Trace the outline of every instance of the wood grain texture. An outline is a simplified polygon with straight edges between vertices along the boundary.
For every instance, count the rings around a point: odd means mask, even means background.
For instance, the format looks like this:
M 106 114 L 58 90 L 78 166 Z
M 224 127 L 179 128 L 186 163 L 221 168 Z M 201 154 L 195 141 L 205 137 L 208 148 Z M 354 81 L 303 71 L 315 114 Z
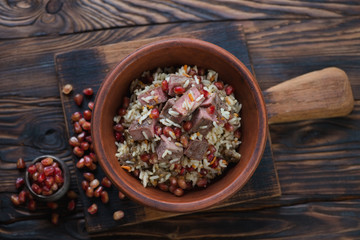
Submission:
M 54 34 L 64 34 L 84 32 L 102 29 L 140 25 L 147 25 L 182 22 L 194 22 L 236 20 L 281 19 L 331 18 L 336 18 L 346 16 L 357 16 L 360 12 L 360 7 L 356 1 L 335 1 L 329 0 L 313 1 L 303 0 L 293 1 L 289 0 L 253 1 L 236 1 L 232 0 L 222 1 L 213 0 L 209 1 L 196 0 L 146 1 L 142 0 L 132 1 L 121 1 L 111 0 L 107 1 L 83 0 L 79 1 L 51 0 L 34 0 L 30 1 L 21 0 L 17 1 L 0 1 L 0 30 L 2 39 L 17 38 L 32 36 L 40 36 Z

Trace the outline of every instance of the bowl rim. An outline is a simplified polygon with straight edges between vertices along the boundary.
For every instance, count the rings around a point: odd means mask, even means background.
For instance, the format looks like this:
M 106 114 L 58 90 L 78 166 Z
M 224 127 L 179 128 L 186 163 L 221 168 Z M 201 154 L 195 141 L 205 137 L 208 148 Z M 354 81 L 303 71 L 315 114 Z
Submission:
M 255 146 L 255 152 L 251 155 L 249 163 L 244 170 L 246 172 L 243 178 L 236 178 L 225 188 L 220 192 L 202 199 L 186 202 L 174 202 L 162 201 L 152 196 L 144 196 L 140 193 L 132 188 L 126 185 L 113 168 L 109 168 L 103 161 L 103 158 L 107 158 L 102 146 L 103 142 L 96 142 L 97 139 L 101 139 L 100 131 L 95 130 L 97 124 L 91 124 L 91 130 L 94 141 L 94 148 L 99 160 L 100 165 L 106 174 L 118 188 L 126 194 L 130 198 L 144 205 L 164 211 L 177 212 L 187 212 L 200 210 L 214 205 L 214 201 L 217 203 L 234 194 L 246 184 L 257 168 L 260 162 L 265 149 L 267 133 L 267 117 L 264 99 L 258 83 L 247 67 L 237 58 L 232 54 L 224 49 L 214 44 L 201 40 L 189 38 L 169 38 L 152 42 L 141 47 L 131 53 L 124 58 L 109 72 L 102 82 L 95 99 L 94 109 L 92 117 L 92 123 L 101 123 L 102 111 L 101 106 L 104 107 L 105 96 L 109 92 L 114 81 L 123 70 L 132 63 L 138 58 L 148 54 L 153 51 L 168 47 L 172 45 L 195 46 L 200 47 L 206 50 L 211 50 L 225 58 L 230 62 L 232 62 L 237 71 L 242 72 L 244 76 L 244 80 L 253 91 L 255 102 L 259 116 L 259 128 L 258 137 Z

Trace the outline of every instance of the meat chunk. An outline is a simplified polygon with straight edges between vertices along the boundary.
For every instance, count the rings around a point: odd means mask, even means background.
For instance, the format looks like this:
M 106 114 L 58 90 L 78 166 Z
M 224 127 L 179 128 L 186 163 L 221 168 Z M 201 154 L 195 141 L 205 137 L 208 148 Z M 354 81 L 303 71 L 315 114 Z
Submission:
M 189 131 L 194 132 L 198 132 L 205 136 L 211 130 L 213 126 L 213 122 L 217 122 L 218 121 L 215 113 L 213 114 L 209 114 L 206 109 L 207 108 L 199 108 L 194 114 L 192 120 L 193 128 Z
M 176 87 L 180 86 L 185 88 L 186 89 L 192 86 L 191 85 L 191 84 L 194 80 L 191 78 L 184 76 L 179 75 L 171 74 L 169 78 L 168 85 L 169 86 L 168 95 L 173 96 L 175 96 L 174 90 L 173 92 L 174 87 Z M 188 80 L 188 84 L 187 82 Z
M 165 118 L 169 119 L 174 122 L 177 123 L 179 123 L 183 121 L 184 120 L 184 116 L 183 116 L 179 113 L 176 111 L 172 109 L 173 104 L 174 106 L 175 100 L 176 99 L 172 98 L 167 101 L 160 114 L 160 119 L 165 119 Z
M 158 158 L 160 162 L 169 161 L 177 159 L 179 160 L 182 158 L 183 154 L 183 148 L 180 146 L 178 146 L 173 142 L 167 138 L 163 135 L 161 135 L 161 140 L 159 145 L 157 146 L 156 151 Z
M 138 98 L 139 102 L 143 105 L 154 105 L 165 102 L 168 100 L 167 96 L 163 91 L 161 87 L 157 87 L 157 88 L 149 90 L 139 95 Z
M 204 100 L 204 97 L 199 91 L 196 87 L 192 87 L 182 95 L 174 104 L 172 108 L 179 113 L 184 116 L 188 116 L 189 115 L 199 107 Z
M 139 141 L 147 139 L 148 140 L 154 137 L 154 128 L 156 121 L 152 119 L 148 118 L 141 123 L 141 124 L 136 120 L 133 121 L 128 130 L 130 134 L 134 141 Z
M 208 147 L 208 144 L 206 140 L 194 140 L 190 142 L 188 147 L 185 151 L 184 154 L 191 159 L 194 159 L 199 160 L 203 159 L 204 155 L 207 151 Z
M 204 100 L 200 107 L 208 107 L 212 105 L 215 106 L 216 114 L 217 119 L 219 123 L 224 123 L 221 113 L 221 109 L 228 110 L 229 110 L 229 106 L 226 102 L 221 100 L 220 96 L 216 93 L 212 93 L 206 100 Z

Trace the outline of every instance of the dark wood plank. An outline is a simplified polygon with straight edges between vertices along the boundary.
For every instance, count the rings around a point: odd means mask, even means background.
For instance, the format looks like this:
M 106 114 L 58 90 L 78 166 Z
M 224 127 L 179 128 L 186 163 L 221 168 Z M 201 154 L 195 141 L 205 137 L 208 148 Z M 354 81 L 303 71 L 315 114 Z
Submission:
M 185 22 L 193 22 L 237 20 L 282 19 L 332 18 L 337 18 L 345 16 L 358 16 L 360 12 L 360 7 L 356 1 L 335 1 L 331 0 L 309 1 L 304 0 L 298 1 L 285 0 L 281 1 L 272 0 L 268 1 L 203 1 L 199 0 L 193 1 L 184 0 L 160 1 L 119 1 L 113 0 L 104 2 L 52 0 L 47 1 L 1 1 L 0 6 L 1 17 L 0 26 L 1 38 L 6 39 L 55 34 L 64 34 L 75 33 L 129 26 Z

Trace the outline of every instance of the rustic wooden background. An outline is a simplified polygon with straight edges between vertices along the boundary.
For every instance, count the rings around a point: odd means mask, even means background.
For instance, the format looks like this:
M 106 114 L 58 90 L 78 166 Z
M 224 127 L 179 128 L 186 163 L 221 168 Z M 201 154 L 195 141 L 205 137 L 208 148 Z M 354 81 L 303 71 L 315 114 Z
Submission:
M 0 239 L 47 239 L 56 237 L 60 239 L 181 239 L 265 239 L 273 238 L 294 239 L 358 239 L 360 235 L 360 45 L 360 1 L 321 0 L 218 1 L 99 1 L 9 0 L 0 2 L 0 218 Z M 41 154 L 53 154 L 70 161 L 72 153 L 67 145 L 65 125 L 54 66 L 54 53 L 86 48 L 124 41 L 159 36 L 223 25 L 231 22 L 243 24 L 253 65 L 253 69 L 262 89 L 304 73 L 330 66 L 342 68 L 348 74 L 356 101 L 354 111 L 347 117 L 271 125 L 270 130 L 273 151 L 283 197 L 269 200 L 263 200 L 235 206 L 124 227 L 108 232 L 89 234 L 85 231 L 81 201 L 77 203 L 78 212 L 64 216 L 58 226 L 53 226 L 49 221 L 50 215 L 46 209 L 41 209 L 34 214 L 23 208 L 13 208 L 8 198 L 15 191 L 14 181 L 20 174 L 14 166 L 19 155 L 28 161 Z

